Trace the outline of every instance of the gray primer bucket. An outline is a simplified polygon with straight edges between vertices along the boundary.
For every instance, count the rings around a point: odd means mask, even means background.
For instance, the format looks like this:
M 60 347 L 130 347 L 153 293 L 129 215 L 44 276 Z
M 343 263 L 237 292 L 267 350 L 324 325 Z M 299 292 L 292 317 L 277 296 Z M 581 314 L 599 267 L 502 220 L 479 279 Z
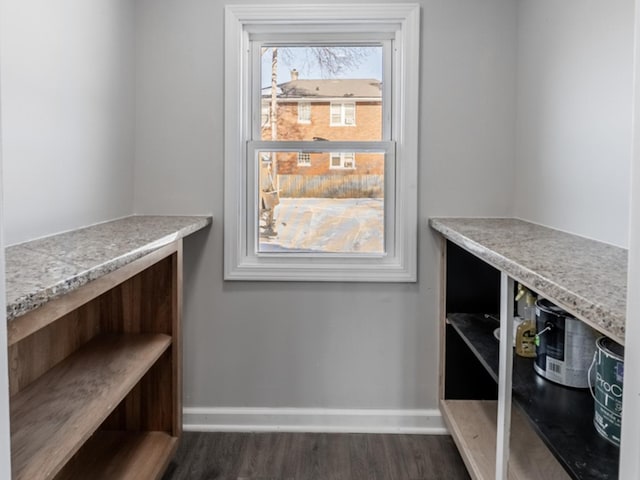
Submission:
M 564 310 L 546 299 L 539 299 L 536 303 L 536 316 L 537 334 L 536 357 L 533 365 L 536 373 L 548 380 L 573 388 L 587 388 L 589 384 L 588 370 L 593 361 L 596 349 L 595 344 L 598 336 L 593 329 Z
M 596 350 L 590 372 L 595 364 L 594 390 L 591 392 L 595 400 L 594 411 L 594 426 L 600 435 L 616 446 L 620 444 L 623 385 L 624 363 L 624 348 L 607 337 L 600 337 L 596 342 Z

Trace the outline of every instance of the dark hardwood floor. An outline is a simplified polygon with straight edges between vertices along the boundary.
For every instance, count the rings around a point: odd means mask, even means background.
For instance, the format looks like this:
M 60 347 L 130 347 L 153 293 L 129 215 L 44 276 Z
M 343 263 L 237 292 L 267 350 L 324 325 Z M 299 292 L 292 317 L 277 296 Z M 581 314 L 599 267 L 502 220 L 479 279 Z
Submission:
M 348 480 L 466 480 L 470 478 L 451 438 L 447 436 L 372 434 L 274 433 L 203 433 L 185 432 L 176 456 L 169 466 L 163 480 Z

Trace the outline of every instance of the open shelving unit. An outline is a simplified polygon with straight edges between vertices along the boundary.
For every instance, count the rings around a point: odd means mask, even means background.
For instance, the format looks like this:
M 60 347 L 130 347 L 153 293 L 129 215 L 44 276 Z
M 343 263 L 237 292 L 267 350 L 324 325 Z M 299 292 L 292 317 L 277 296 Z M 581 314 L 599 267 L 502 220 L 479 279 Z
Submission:
M 181 431 L 180 323 L 182 267 L 182 240 L 179 239 L 32 311 L 11 321 L 9 339 L 12 476 L 15 480 L 59 479 L 159 479 L 175 451 Z
M 571 478 L 589 480 L 608 478 L 618 478 L 618 449 L 600 436 L 595 430 L 592 423 L 594 411 L 593 400 L 588 390 L 565 387 L 544 379 L 535 373 L 533 366 L 533 359 L 514 356 L 512 397 L 519 408 L 520 414 L 529 421 L 528 425 L 519 425 L 514 431 L 521 432 L 524 428 L 533 430 L 565 470 Z M 449 314 L 447 321 L 467 345 L 494 380 L 498 382 L 498 342 L 492 333 L 499 325 L 492 317 L 481 314 Z M 593 464 L 584 460 L 598 458 Z M 519 450 L 512 445 L 513 450 Z M 555 478 L 546 476 L 540 478 Z
M 504 477 L 496 474 L 500 450 L 500 434 L 499 402 L 506 402 L 498 391 L 500 376 L 500 359 L 505 350 L 493 333 L 500 325 L 498 312 L 502 309 L 504 273 L 451 241 L 443 240 L 443 309 L 441 367 L 441 412 L 473 480 L 492 480 L 505 477 L 510 480 L 567 479 L 589 480 L 618 479 L 619 449 L 600 436 L 593 425 L 594 405 L 589 390 L 565 387 L 543 378 L 535 373 L 532 359 L 513 356 L 507 394 L 511 408 L 510 419 L 506 428 L 508 466 Z
M 82 445 L 125 397 L 170 345 L 172 338 L 162 334 L 136 335 L 106 335 L 95 338 L 69 357 L 55 366 L 13 397 L 11 402 L 13 459 L 14 477 L 19 478 L 54 477 Z

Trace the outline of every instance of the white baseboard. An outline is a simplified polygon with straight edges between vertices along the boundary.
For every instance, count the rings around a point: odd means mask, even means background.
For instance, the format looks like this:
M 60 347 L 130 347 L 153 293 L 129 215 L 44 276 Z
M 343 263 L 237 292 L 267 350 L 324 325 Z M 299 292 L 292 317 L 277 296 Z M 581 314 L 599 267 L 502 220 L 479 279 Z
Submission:
M 400 433 L 423 434 L 448 434 L 439 410 L 435 409 L 415 410 L 359 409 L 274 408 L 214 408 L 186 407 L 184 411 L 183 423 L 185 431 L 218 432 L 319 432 L 352 433 Z

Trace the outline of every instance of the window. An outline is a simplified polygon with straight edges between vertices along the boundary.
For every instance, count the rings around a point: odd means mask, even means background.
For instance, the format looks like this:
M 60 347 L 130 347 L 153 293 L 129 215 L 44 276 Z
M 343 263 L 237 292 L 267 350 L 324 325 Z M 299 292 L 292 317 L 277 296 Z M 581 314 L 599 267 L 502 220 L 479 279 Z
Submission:
M 307 124 L 311 124 L 311 104 L 308 102 L 298 102 L 298 123 Z
M 295 5 L 263 4 L 226 6 L 225 11 L 225 259 L 224 280 L 416 282 L 417 262 L 417 162 L 419 5 L 389 3 L 363 7 L 356 5 Z M 324 54 L 330 54 L 335 68 L 322 72 L 322 62 L 314 62 Z M 296 166 L 310 166 L 313 159 L 313 169 L 296 170 Z M 355 72 L 363 58 L 368 63 Z M 311 117 L 311 102 L 316 113 Z
M 333 152 L 330 156 L 330 169 L 355 169 L 355 153 Z
M 310 153 L 306 152 L 299 152 L 298 154 L 298 158 L 297 165 L 300 166 L 311 166 L 311 157 Z
M 355 117 L 356 108 L 355 103 L 351 102 L 346 103 L 342 102 L 343 103 L 330 103 L 330 126 L 355 126 L 356 122 Z

